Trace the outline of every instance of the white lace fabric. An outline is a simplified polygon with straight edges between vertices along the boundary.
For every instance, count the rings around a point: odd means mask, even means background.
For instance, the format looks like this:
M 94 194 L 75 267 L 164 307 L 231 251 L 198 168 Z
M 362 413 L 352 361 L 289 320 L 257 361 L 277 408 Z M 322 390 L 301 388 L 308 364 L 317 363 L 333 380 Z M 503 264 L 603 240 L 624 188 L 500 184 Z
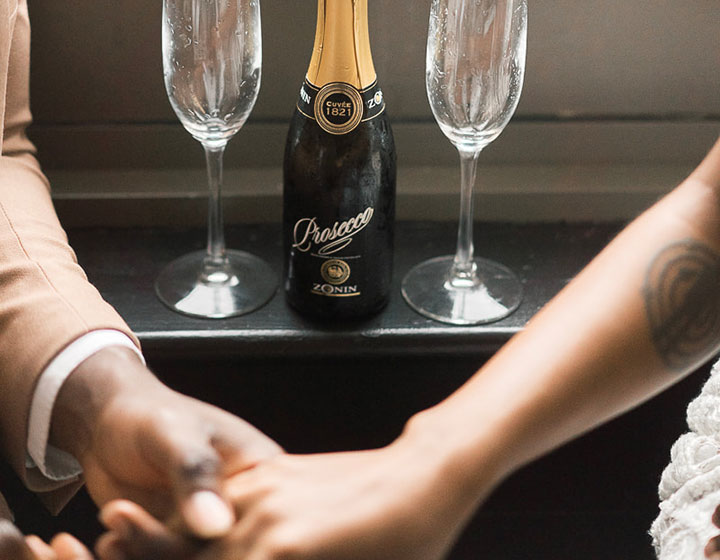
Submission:
M 720 361 L 712 369 L 711 375 L 698 397 L 691 402 L 687 410 L 687 421 L 690 431 L 684 434 L 676 441 L 671 450 L 671 460 L 662 475 L 659 487 L 660 513 L 650 530 L 658 560 L 705 560 L 704 549 L 709 539 L 720 534 L 720 530 L 712 524 L 712 516 L 720 501 Z

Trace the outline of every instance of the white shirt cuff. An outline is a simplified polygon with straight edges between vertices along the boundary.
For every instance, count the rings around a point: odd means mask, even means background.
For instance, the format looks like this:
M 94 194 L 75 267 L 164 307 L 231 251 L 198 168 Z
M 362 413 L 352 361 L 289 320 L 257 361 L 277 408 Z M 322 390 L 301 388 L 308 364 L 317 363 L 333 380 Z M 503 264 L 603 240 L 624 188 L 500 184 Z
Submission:
M 82 473 L 82 468 L 73 456 L 48 444 L 53 407 L 58 394 L 64 382 L 81 363 L 102 349 L 112 346 L 123 346 L 135 351 L 144 364 L 145 360 L 139 349 L 127 335 L 119 331 L 109 329 L 92 331 L 75 340 L 57 355 L 41 374 L 34 393 L 30 410 L 26 465 L 29 468 L 38 468 L 45 477 L 54 481 L 73 481 Z

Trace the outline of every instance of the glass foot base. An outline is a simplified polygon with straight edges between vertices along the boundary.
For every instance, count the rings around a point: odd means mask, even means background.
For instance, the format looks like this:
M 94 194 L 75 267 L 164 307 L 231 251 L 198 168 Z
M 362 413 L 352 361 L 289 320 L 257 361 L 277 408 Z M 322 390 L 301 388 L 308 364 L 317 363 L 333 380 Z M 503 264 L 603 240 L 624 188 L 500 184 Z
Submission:
M 257 310 L 271 299 L 277 288 L 277 277 L 266 262 L 248 253 L 237 251 L 227 251 L 225 259 L 219 263 L 210 262 L 206 252 L 198 251 L 184 256 L 170 263 L 162 271 L 155 282 L 155 291 L 160 300 L 171 309 L 180 313 L 196 317 L 209 318 L 224 318 L 242 315 Z
M 475 259 L 476 273 L 475 278 L 452 282 L 451 272 L 454 262 L 454 256 L 444 256 L 425 261 L 412 268 L 402 281 L 402 294 L 407 303 L 418 313 L 441 322 L 457 325 L 470 325 L 487 323 L 499 320 L 507 316 L 517 309 L 522 299 L 523 292 L 521 283 L 509 269 L 502 265 L 489 260 L 479 258 Z

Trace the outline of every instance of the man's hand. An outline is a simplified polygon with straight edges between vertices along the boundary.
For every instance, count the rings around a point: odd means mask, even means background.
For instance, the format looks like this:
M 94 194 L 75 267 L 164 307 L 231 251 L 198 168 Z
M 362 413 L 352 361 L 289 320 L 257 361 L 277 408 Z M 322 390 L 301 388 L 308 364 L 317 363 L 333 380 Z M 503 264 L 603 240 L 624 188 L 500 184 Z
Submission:
M 92 560 L 92 555 L 79 541 L 67 534 L 61 534 L 55 537 L 49 545 L 37 537 L 32 536 L 24 538 L 18 529 L 13 526 L 9 521 L 0 520 L 0 560 Z
M 89 493 L 100 506 L 113 499 L 126 498 L 138 503 L 163 520 L 177 511 L 183 528 L 198 537 L 215 537 L 228 532 L 234 520 L 233 511 L 222 496 L 221 481 L 231 475 L 248 469 L 281 452 L 276 444 L 246 422 L 220 409 L 172 391 L 157 380 L 130 350 L 110 347 L 94 355 L 77 368 L 64 384 L 57 399 L 53 414 L 51 443 L 73 454 L 83 467 Z

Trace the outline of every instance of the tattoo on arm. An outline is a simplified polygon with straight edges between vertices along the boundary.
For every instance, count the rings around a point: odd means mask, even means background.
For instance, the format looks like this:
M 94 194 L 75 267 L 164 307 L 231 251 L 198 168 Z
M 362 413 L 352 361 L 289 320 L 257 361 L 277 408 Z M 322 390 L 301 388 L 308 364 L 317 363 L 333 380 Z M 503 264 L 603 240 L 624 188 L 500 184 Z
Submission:
M 704 245 L 694 240 L 685 240 L 671 245 L 664 249 L 655 257 L 648 270 L 643 291 L 652 339 L 660 357 L 668 368 L 675 371 L 683 370 L 711 356 L 720 343 L 720 256 Z

